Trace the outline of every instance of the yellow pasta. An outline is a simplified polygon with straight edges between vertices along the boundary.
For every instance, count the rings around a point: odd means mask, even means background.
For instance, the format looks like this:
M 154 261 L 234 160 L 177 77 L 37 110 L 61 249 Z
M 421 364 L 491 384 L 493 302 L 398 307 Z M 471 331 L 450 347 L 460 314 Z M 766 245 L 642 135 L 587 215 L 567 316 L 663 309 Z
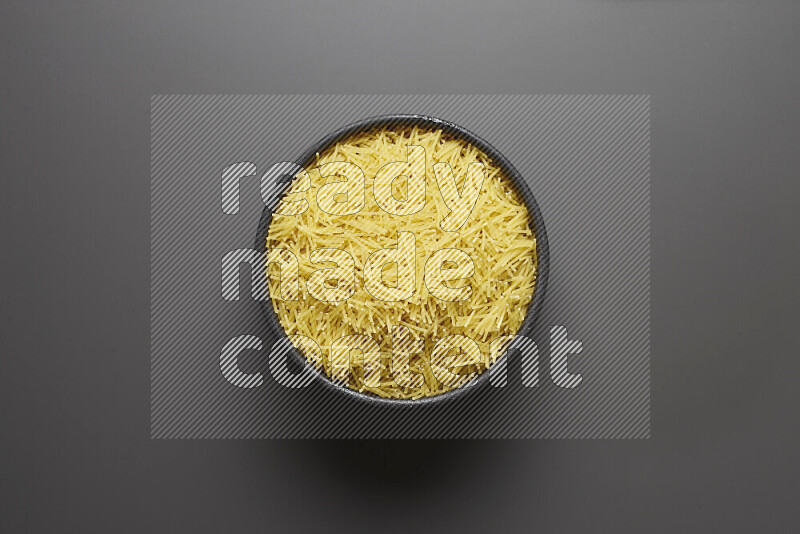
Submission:
M 308 208 L 303 213 L 291 215 L 274 214 L 267 236 L 267 249 L 289 249 L 299 261 L 300 295 L 296 301 L 281 300 L 280 279 L 272 265 L 269 270 L 271 303 L 286 334 L 308 336 L 320 346 L 323 357 L 321 367 L 329 377 L 333 372 L 331 349 L 335 341 L 357 333 L 374 339 L 381 352 L 377 355 L 367 351 L 352 350 L 346 386 L 368 394 L 397 399 L 417 399 L 440 394 L 487 370 L 491 366 L 490 343 L 499 337 L 516 333 L 522 324 L 536 284 L 536 238 L 527 209 L 502 172 L 481 150 L 465 141 L 440 130 L 415 127 L 395 127 L 354 134 L 329 148 L 307 170 L 310 188 L 302 193 L 302 180 L 294 180 L 284 200 L 308 199 Z M 405 216 L 386 212 L 374 197 L 373 187 L 376 174 L 389 163 L 407 161 L 410 146 L 425 148 L 425 202 L 420 211 Z M 415 237 L 415 284 L 411 297 L 393 302 L 377 299 L 365 288 L 364 268 L 373 252 L 398 246 L 398 235 L 410 231 Z M 364 173 L 364 202 L 360 212 L 337 216 L 320 208 L 316 194 L 325 184 L 342 178 L 322 177 L 319 167 L 334 162 L 346 162 L 358 166 Z M 334 248 L 346 251 L 355 261 L 355 279 L 349 299 L 337 302 L 322 301 L 309 294 L 307 284 L 313 272 L 337 264 L 311 262 L 311 251 Z M 470 164 L 482 164 L 485 171 L 479 195 L 466 222 L 455 231 L 444 231 L 441 223 L 452 211 L 445 201 L 433 166 L 438 163 L 449 163 L 458 191 L 464 192 Z M 468 336 L 480 349 L 480 358 L 468 350 L 454 351 L 451 369 L 464 378 L 461 382 L 441 379 L 431 359 L 436 342 L 454 335 Z M 455 302 L 439 299 L 426 286 L 426 264 L 438 252 L 443 270 L 458 265 L 461 273 L 469 273 L 464 255 L 472 259 L 471 276 L 444 283 L 438 296 L 469 294 L 468 299 Z M 411 354 L 403 381 L 392 367 L 392 349 L 398 343 L 392 328 L 403 326 L 422 350 Z M 402 176 L 392 182 L 392 195 L 396 201 L 409 198 L 407 182 Z M 385 286 L 399 286 L 399 264 L 382 271 Z M 371 358 L 377 358 L 377 374 L 370 374 Z M 447 248 L 464 252 L 452 252 L 453 262 L 449 264 Z M 429 266 L 429 280 L 439 272 Z M 346 201 L 355 206 L 352 195 Z

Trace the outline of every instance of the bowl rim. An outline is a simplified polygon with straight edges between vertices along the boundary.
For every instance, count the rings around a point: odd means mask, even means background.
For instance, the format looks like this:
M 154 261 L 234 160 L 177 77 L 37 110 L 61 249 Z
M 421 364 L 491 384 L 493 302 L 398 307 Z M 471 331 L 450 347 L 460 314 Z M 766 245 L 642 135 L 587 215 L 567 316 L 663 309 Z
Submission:
M 314 143 L 292 163 L 304 169 L 313 161 L 315 156 L 342 139 L 377 128 L 404 126 L 421 126 L 438 129 L 464 140 L 482 150 L 504 173 L 528 210 L 537 244 L 537 266 L 538 270 L 534 291 L 523 322 L 515 335 L 526 337 L 534 328 L 541 314 L 549 276 L 549 245 L 544 222 L 538 203 L 523 176 L 501 152 L 482 138 L 458 124 L 427 115 L 413 114 L 387 114 L 368 117 L 345 125 L 326 135 Z M 289 352 L 297 364 L 307 369 L 314 375 L 313 380 L 354 400 L 373 405 L 400 407 L 419 406 L 452 401 L 485 385 L 489 379 L 491 369 L 507 358 L 512 346 L 489 368 L 465 384 L 440 394 L 416 399 L 397 399 L 381 397 L 335 384 L 324 372 L 308 364 L 307 360 L 291 343 Z M 282 183 L 263 210 L 259 222 L 255 239 L 255 251 L 266 252 L 267 235 L 274 209 L 291 185 L 293 178 Z M 258 301 L 270 329 L 276 337 L 276 342 L 288 337 L 272 306 L 271 298 Z

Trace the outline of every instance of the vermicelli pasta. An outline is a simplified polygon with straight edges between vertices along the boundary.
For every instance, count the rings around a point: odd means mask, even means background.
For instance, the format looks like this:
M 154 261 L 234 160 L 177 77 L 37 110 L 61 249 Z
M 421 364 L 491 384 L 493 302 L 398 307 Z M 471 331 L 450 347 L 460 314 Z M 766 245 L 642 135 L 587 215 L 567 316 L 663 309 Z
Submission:
M 484 153 L 466 141 L 438 130 L 415 127 L 396 127 L 360 132 L 329 147 L 307 170 L 307 180 L 295 180 L 283 200 L 307 199 L 308 207 L 302 214 L 288 215 L 274 214 L 267 236 L 267 248 L 291 250 L 299 262 L 300 295 L 297 301 L 282 300 L 277 266 L 269 266 L 271 303 L 287 335 L 304 335 L 315 341 L 321 349 L 322 362 L 315 362 L 330 376 L 343 373 L 331 356 L 335 341 L 357 333 L 372 338 L 380 349 L 379 367 L 370 370 L 360 350 L 352 350 L 346 386 L 382 397 L 412 399 L 435 395 L 464 384 L 437 378 L 435 361 L 430 360 L 437 341 L 452 335 L 464 335 L 478 343 L 479 355 L 467 347 L 451 357 L 452 368 L 463 377 L 476 376 L 492 365 L 491 341 L 517 332 L 524 319 L 536 282 L 536 239 L 527 208 L 500 169 Z M 373 187 L 376 174 L 388 163 L 407 161 L 410 146 L 425 148 L 425 202 L 420 211 L 407 215 L 395 215 L 383 210 L 374 197 Z M 378 299 L 364 286 L 364 267 L 374 252 L 398 246 L 398 235 L 410 231 L 415 239 L 415 284 L 411 298 L 392 302 Z M 321 177 L 320 166 L 334 162 L 349 162 L 363 169 L 365 197 L 360 212 L 338 216 L 321 209 L 317 201 L 319 188 L 335 179 Z M 463 192 L 471 163 L 483 164 L 485 171 L 479 194 L 467 221 L 456 231 L 444 231 L 442 222 L 452 210 L 447 205 L 432 167 L 441 161 L 450 164 L 458 190 Z M 309 294 L 308 283 L 313 272 L 339 263 L 311 262 L 311 252 L 320 248 L 345 250 L 355 261 L 355 286 L 315 286 L 317 291 L 353 292 L 349 299 L 337 302 L 321 301 Z M 462 250 L 472 261 L 474 270 L 468 278 L 436 285 L 443 295 L 471 295 L 458 303 L 437 298 L 426 284 L 426 263 L 437 251 Z M 410 356 L 406 385 L 398 384 L 392 369 L 393 327 L 405 327 L 414 339 L 424 342 L 424 350 Z M 400 268 L 399 263 L 381 271 L 387 290 L 398 292 Z M 393 202 L 410 198 L 406 179 L 392 181 Z M 443 268 L 458 266 L 466 273 L 470 270 L 462 252 L 445 252 L 462 261 L 442 262 Z M 347 259 L 344 255 L 329 251 L 326 256 Z M 429 268 L 429 280 L 440 272 Z M 329 202 L 345 202 L 341 195 Z

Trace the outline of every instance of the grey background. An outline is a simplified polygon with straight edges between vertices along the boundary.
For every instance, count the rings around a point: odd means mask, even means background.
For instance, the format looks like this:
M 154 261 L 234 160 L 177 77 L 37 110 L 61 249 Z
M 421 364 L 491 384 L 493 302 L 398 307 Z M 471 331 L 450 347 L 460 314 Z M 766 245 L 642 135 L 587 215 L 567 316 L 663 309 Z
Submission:
M 367 530 L 407 531 L 410 525 L 477 531 L 508 530 L 635 532 L 792 530 L 796 527 L 798 487 L 797 282 L 798 114 L 798 2 L 562 1 L 550 2 L 437 3 L 363 2 L 336 3 L 196 2 L 4 2 L 0 8 L 2 82 L 0 86 L 0 142 L 3 183 L 3 325 L 1 518 L 3 531 L 74 531 Z M 158 93 L 295 93 L 299 92 L 422 93 L 652 94 L 652 438 L 645 441 L 403 442 L 398 443 L 154 441 L 149 440 L 149 231 L 149 96 Z
M 649 97 L 640 95 L 534 96 L 383 95 L 198 96 L 154 96 L 151 110 L 151 430 L 154 438 L 215 437 L 464 438 L 643 438 L 649 436 L 650 254 Z M 250 266 L 241 266 L 241 299 L 227 302 L 221 296 L 221 259 L 231 250 L 252 248 L 263 207 L 258 179 L 275 163 L 295 160 L 322 136 L 358 119 L 397 112 L 423 114 L 448 119 L 484 137 L 511 161 L 535 194 L 547 228 L 551 272 L 545 302 L 531 337 L 539 347 L 539 386 L 523 387 L 519 351 L 511 351 L 507 388 L 476 391 L 460 400 L 405 409 L 363 403 L 315 385 L 300 389 L 285 388 L 271 378 L 267 358 L 274 339 L 257 301 L 250 298 Z M 245 372 L 265 375 L 263 386 L 249 390 L 231 385 L 220 371 L 220 350 L 231 338 L 242 335 L 258 336 L 265 344 L 261 351 L 243 351 L 237 360 Z M 583 375 L 577 389 L 558 388 L 550 378 L 550 329 L 552 325 L 566 326 L 569 338 L 582 341 L 582 352 L 569 358 L 569 372 Z M 230 216 L 221 210 L 221 173 L 225 166 L 249 160 L 259 167 L 255 177 L 241 179 L 239 213 Z M 273 183 L 266 191 L 280 191 L 283 184 Z

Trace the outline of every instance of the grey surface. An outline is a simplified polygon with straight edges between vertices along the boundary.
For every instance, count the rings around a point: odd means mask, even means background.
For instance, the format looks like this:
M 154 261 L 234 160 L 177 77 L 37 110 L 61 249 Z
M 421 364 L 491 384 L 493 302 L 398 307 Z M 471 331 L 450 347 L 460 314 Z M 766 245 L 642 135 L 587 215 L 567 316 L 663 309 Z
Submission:
M 797 278 L 799 77 L 796 57 L 800 6 L 797 2 L 563 1 L 544 3 L 287 3 L 270 7 L 264 2 L 189 3 L 4 2 L 1 8 L 0 146 L 3 177 L 3 367 L 0 403 L 3 424 L 0 516 L 3 531 L 129 531 L 368 530 L 407 531 L 410 525 L 478 531 L 527 529 L 554 532 L 792 531 L 796 526 L 798 487 Z M 155 93 L 280 93 L 284 92 L 567 93 L 652 94 L 652 437 L 649 441 L 472 443 L 150 442 L 148 309 L 149 99 Z
M 425 96 L 166 96 L 153 97 L 151 117 L 151 355 L 151 436 L 159 438 L 293 438 L 297 437 L 504 438 L 645 438 L 649 436 L 650 278 L 649 98 L 641 95 L 537 96 Z M 511 350 L 507 388 L 484 388 L 455 401 L 403 409 L 363 402 L 320 387 L 289 389 L 272 380 L 267 356 L 275 339 L 257 301 L 250 297 L 249 268 L 244 267 L 239 301 L 223 301 L 220 290 L 221 259 L 232 250 L 252 247 L 264 204 L 259 193 L 259 178 L 276 162 L 293 161 L 329 132 L 362 118 L 399 112 L 418 113 L 451 120 L 483 137 L 509 159 L 535 195 L 548 229 L 550 273 L 545 304 L 529 337 L 538 345 L 540 382 L 536 388 L 522 387 L 521 352 Z M 264 374 L 264 385 L 249 390 L 230 384 L 220 371 L 220 351 L 231 338 L 243 335 L 258 336 L 264 345 L 261 351 L 244 351 L 238 358 L 243 372 Z M 582 375 L 575 389 L 559 388 L 550 378 L 550 326 L 565 326 L 569 338 L 581 340 L 582 352 L 569 357 L 569 372 Z M 224 167 L 245 160 L 257 165 L 256 177 L 241 179 L 239 212 L 233 216 L 221 210 L 221 174 Z M 264 184 L 262 191 L 270 198 L 283 188 L 281 183 Z

